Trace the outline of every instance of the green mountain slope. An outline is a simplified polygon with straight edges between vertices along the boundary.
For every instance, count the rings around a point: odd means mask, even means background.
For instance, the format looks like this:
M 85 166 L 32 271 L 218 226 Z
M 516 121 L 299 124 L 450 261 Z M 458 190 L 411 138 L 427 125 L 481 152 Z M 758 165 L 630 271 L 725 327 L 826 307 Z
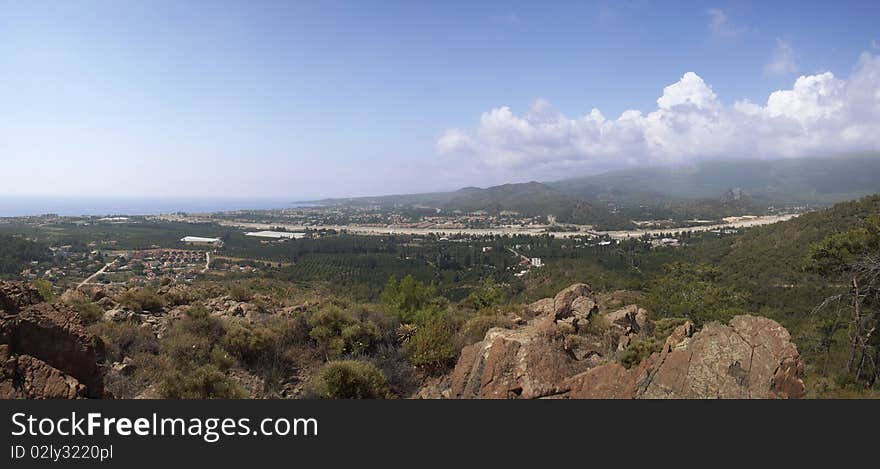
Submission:
M 497 214 L 503 211 L 513 211 L 529 217 L 553 215 L 561 223 L 588 224 L 601 229 L 625 229 L 633 226 L 630 220 L 622 216 L 614 214 L 602 205 L 594 204 L 575 196 L 567 194 L 537 182 L 506 184 L 483 189 L 470 187 L 451 192 L 353 198 L 349 199 L 329 199 L 318 202 L 325 205 L 377 205 L 383 207 L 418 206 L 441 209 L 448 212 L 466 212 L 484 211 L 490 214 Z
M 598 199 L 623 203 L 650 203 L 650 201 L 716 199 L 732 189 L 738 189 L 760 204 L 769 205 L 815 204 L 826 205 L 880 192 L 880 158 L 877 154 L 839 158 L 818 158 L 759 161 L 741 160 L 702 162 L 691 166 L 676 168 L 643 168 L 615 171 L 592 176 L 569 179 L 547 183 L 552 188 L 589 200 Z

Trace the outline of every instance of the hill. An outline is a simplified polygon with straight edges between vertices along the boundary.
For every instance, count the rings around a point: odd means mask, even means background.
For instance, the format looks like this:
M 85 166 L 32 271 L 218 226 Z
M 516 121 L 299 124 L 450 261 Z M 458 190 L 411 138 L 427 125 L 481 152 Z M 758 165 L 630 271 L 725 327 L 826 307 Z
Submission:
M 539 182 L 507 184 L 485 188 L 469 187 L 450 192 L 382 196 L 341 199 L 326 199 L 317 202 L 323 205 L 351 205 L 358 206 L 375 205 L 386 208 L 412 206 L 464 212 L 484 211 L 490 214 L 496 215 L 504 211 L 512 211 L 528 217 L 541 217 L 552 215 L 561 223 L 568 223 L 593 225 L 600 229 L 625 229 L 633 227 L 631 221 L 624 217 L 613 213 L 600 204 L 594 204 L 573 195 L 564 193 Z
M 689 166 L 673 168 L 637 168 L 551 182 L 547 185 L 562 192 L 589 200 L 602 200 L 625 204 L 642 204 L 654 202 L 717 200 L 732 190 L 762 205 L 826 205 L 880 192 L 880 159 L 875 154 L 842 158 L 818 158 L 757 161 L 753 160 L 737 160 L 702 162 Z

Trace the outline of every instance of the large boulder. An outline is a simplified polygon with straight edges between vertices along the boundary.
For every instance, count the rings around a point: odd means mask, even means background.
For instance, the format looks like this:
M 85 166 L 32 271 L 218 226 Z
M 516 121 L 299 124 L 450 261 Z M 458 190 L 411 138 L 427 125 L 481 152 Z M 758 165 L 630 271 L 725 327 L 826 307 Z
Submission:
M 559 292 L 554 299 L 554 309 L 555 317 L 556 321 L 577 315 L 587 315 L 591 314 L 596 305 L 596 302 L 591 287 L 583 283 L 574 284 Z
M 537 324 L 514 330 L 510 329 L 494 328 L 488 331 L 484 340 L 464 348 L 450 379 L 450 398 L 538 398 L 561 394 L 567 390 L 562 386 L 565 378 L 588 368 L 587 362 L 578 360 L 565 350 L 564 342 L 555 332 L 555 325 L 551 320 L 538 320 Z
M 5 282 L 0 282 L 0 313 L 5 312 L 8 314 L 16 314 L 23 308 L 41 302 L 42 298 L 38 291 L 25 282 L 18 282 L 9 281 Z
M 639 397 L 648 398 L 799 398 L 805 396 L 805 388 L 801 377 L 803 369 L 796 346 L 790 342 L 790 335 L 783 326 L 767 318 L 744 315 L 733 318 L 728 325 L 710 323 L 683 344 L 668 352 L 648 376 Z
M 767 318 L 744 315 L 733 318 L 729 324 L 709 323 L 698 332 L 690 321 L 675 328 L 659 351 L 628 368 L 614 359 L 632 340 L 645 338 L 644 333 L 652 327 L 646 311 L 634 305 L 600 315 L 607 328 L 603 336 L 592 337 L 587 330 L 575 335 L 565 324 L 587 321 L 597 314 L 592 292 L 586 284 L 576 284 L 564 290 L 553 299 L 553 309 L 546 299 L 528 306 L 531 311 L 542 315 L 515 329 L 493 328 L 488 331 L 483 341 L 465 347 L 449 379 L 449 390 L 436 389 L 422 395 L 447 396 L 454 398 L 799 398 L 804 396 L 803 369 L 797 349 L 784 327 Z M 613 338 L 610 352 L 601 346 Z
M 25 305 L 19 300 L 15 308 L 9 308 L 8 292 L 18 287 L 11 288 L 4 282 L 0 282 L 0 287 L 6 296 L 4 312 L 0 315 L 0 361 L 3 365 L 3 373 L 0 377 L 0 393 L 6 396 L 32 398 L 38 397 L 55 398 L 90 397 L 95 398 L 104 397 L 103 371 L 100 364 L 103 360 L 104 350 L 103 342 L 85 329 L 81 324 L 77 312 L 63 304 L 35 303 Z M 14 296 L 16 298 L 28 298 L 26 294 Z
M 75 378 L 66 374 L 38 359 L 28 355 L 21 355 L 9 358 L 4 362 L 0 382 L 0 399 L 71 399 L 87 397 L 87 388 Z
M 604 364 L 573 377 L 566 383 L 569 390 L 565 397 L 580 398 L 687 398 L 726 398 L 739 399 L 802 398 L 806 393 L 801 377 L 803 369 L 796 346 L 790 342 L 790 336 L 783 326 L 767 318 L 744 315 L 733 318 L 728 325 L 712 322 L 696 333 L 690 323 L 678 327 L 668 339 L 661 350 L 631 369 L 625 369 L 617 363 Z

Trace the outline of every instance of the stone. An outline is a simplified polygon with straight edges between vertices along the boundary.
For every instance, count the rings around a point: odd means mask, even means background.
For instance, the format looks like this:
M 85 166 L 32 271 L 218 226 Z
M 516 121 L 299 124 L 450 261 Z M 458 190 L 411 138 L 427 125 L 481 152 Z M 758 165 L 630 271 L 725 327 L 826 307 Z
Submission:
M 28 306 L 44 301 L 38 291 L 25 282 L 19 282 L 7 281 L 5 282 L 0 282 L 0 311 L 4 311 L 8 314 L 18 314 L 20 310 Z
M 555 297 L 553 313 L 540 316 L 515 329 L 495 328 L 489 330 L 483 341 L 464 347 L 455 368 L 448 377 L 448 387 L 442 388 L 439 381 L 419 395 L 458 398 L 725 398 L 800 398 L 806 395 L 802 379 L 803 369 L 799 354 L 786 329 L 778 323 L 767 318 L 745 315 L 735 317 L 728 324 L 708 323 L 700 331 L 689 321 L 675 328 L 665 341 L 660 350 L 629 368 L 612 358 L 652 326 L 647 311 L 633 304 L 601 316 L 610 327 L 606 335 L 570 334 L 576 315 L 597 314 L 587 300 L 593 296 L 587 284 L 574 284 Z M 547 311 L 549 302 L 543 300 L 526 308 L 535 311 Z M 609 332 L 614 335 L 613 349 L 605 349 Z M 611 350 L 611 356 L 602 357 L 603 350 Z

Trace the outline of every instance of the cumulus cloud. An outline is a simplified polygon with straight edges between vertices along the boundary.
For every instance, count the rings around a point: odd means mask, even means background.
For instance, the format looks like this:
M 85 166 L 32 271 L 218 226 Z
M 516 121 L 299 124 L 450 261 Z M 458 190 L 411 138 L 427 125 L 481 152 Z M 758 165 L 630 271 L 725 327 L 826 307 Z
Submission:
M 791 88 L 772 92 L 764 104 L 743 100 L 726 105 L 720 101 L 712 87 L 694 72 L 685 73 L 680 80 L 666 87 L 656 103 L 657 108 L 647 114 L 634 110 L 626 111 L 616 118 L 607 118 L 597 108 L 579 117 L 566 117 L 544 100 L 538 100 L 521 116 L 505 105 L 483 113 L 475 130 L 452 129 L 447 131 L 437 140 L 437 150 L 443 155 L 457 155 L 483 166 L 499 170 L 552 169 L 560 170 L 574 167 L 597 171 L 639 164 L 676 164 L 711 158 L 744 157 L 795 157 L 862 152 L 880 152 L 880 55 L 863 53 L 849 76 L 843 80 L 830 72 L 798 77 Z
M 795 51 L 789 42 L 781 39 L 777 38 L 776 45 L 769 61 L 765 67 L 765 72 L 772 75 L 779 75 L 792 74 L 798 71 L 797 59 Z

